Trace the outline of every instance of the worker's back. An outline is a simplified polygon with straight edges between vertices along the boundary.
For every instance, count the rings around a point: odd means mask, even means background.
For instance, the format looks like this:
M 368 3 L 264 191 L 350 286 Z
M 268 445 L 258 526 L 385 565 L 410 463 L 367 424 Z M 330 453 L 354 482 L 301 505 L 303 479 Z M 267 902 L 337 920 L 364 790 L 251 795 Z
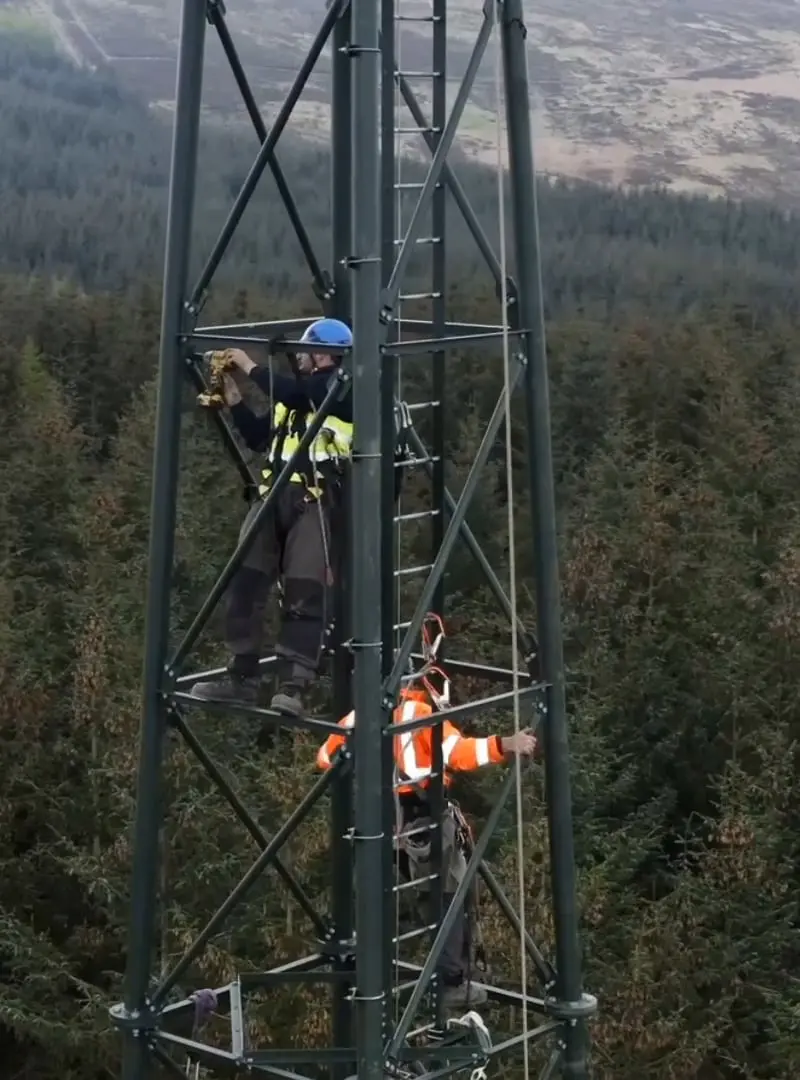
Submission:
M 397 733 L 394 739 L 394 758 L 399 780 L 409 782 L 398 789 L 402 795 L 425 787 L 432 770 L 434 751 L 433 732 L 436 725 L 432 723 Z M 449 784 L 449 773 L 455 771 L 471 771 L 486 765 L 501 762 L 504 756 L 499 737 L 475 738 L 464 736 L 448 719 L 442 720 L 442 761 L 445 768 L 444 783 Z M 421 720 L 435 715 L 426 691 L 407 689 L 393 714 L 393 723 L 400 724 Z M 346 734 L 332 733 L 317 753 L 317 766 L 323 769 L 330 767 L 333 755 L 346 741 Z M 353 729 L 356 714 L 352 711 L 339 721 L 339 725 L 346 730 Z

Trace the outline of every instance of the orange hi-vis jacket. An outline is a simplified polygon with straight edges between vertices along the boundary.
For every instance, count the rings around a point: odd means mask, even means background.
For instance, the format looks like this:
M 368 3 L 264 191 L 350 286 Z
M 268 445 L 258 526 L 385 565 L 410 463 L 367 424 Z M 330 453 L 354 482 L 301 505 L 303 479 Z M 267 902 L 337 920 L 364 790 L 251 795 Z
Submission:
M 485 765 L 503 762 L 504 757 L 500 737 L 476 738 L 464 736 L 452 723 L 445 719 L 442 723 L 442 756 L 445 786 L 451 781 L 450 773 L 458 771 L 472 771 Z M 399 733 L 394 739 L 394 755 L 396 768 L 401 785 L 398 789 L 399 794 L 412 793 L 416 787 L 426 787 L 432 771 L 433 747 L 433 727 L 423 727 Z M 394 711 L 393 719 L 395 723 L 409 722 L 433 715 L 433 710 L 424 691 L 412 691 L 404 692 L 404 700 Z M 318 751 L 317 766 L 324 770 L 330 767 L 333 756 L 347 740 L 344 734 L 332 733 Z M 356 715 L 352 711 L 339 721 L 339 725 L 346 730 L 353 729 Z M 402 781 L 414 782 L 403 786 Z

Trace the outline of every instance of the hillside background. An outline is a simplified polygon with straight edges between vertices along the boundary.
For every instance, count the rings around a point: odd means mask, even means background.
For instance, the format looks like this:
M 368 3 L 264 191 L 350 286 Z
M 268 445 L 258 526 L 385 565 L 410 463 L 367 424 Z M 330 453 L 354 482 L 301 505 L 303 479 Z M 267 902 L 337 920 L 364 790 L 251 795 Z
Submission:
M 793 1080 L 800 1071 L 798 898 L 798 584 L 800 580 L 799 221 L 782 205 L 613 189 L 561 179 L 540 182 L 575 789 L 576 838 L 587 980 L 603 1009 L 593 1029 L 595 1076 L 601 1080 Z M 0 514 L 0 1072 L 15 1080 L 103 1080 L 118 1075 L 119 1044 L 106 1019 L 124 969 L 143 628 L 143 608 L 169 127 L 113 66 L 75 67 L 35 22 L 7 14 L 0 42 L 0 407 L 3 425 Z M 253 847 L 178 738 L 171 741 L 157 967 L 173 962 L 253 860 Z M 237 478 L 187 389 L 174 602 L 175 634 L 190 620 L 234 542 L 244 508 Z M 206 309 L 210 318 L 255 318 L 315 312 L 308 277 L 270 182 L 264 182 Z M 315 744 L 309 737 L 259 753 L 251 724 L 201 713 L 189 720 L 268 830 L 313 781 Z M 307 952 L 311 929 L 269 875 L 177 990 L 184 993 Z M 447 401 L 449 481 L 457 490 L 500 387 L 498 358 L 466 353 L 453 357 Z M 215 236 L 253 156 L 253 134 L 210 122 L 204 127 L 196 266 Z M 502 663 L 508 651 L 508 629 L 463 551 L 448 575 L 448 620 L 461 657 Z M 326 1000 L 287 993 L 256 1002 L 248 1018 L 250 1036 L 267 1045 L 294 1045 L 327 1038 Z M 546 951 L 552 947 L 541 783 L 535 774 L 525 788 L 527 923 Z M 329 160 L 321 142 L 288 140 L 281 154 L 311 232 L 326 258 Z M 454 227 L 450 269 L 451 314 L 480 321 L 497 317 L 495 292 L 462 230 Z M 508 574 L 503 471 L 494 463 L 469 520 L 502 579 Z M 328 867 L 322 811 L 290 849 L 293 866 L 322 904 Z M 487 902 L 482 916 L 492 966 L 503 983 L 519 985 L 517 943 Z M 458 171 L 487 228 L 496 235 L 496 178 L 464 153 Z M 514 822 L 507 820 L 490 855 L 496 874 L 515 892 Z M 488 775 L 463 785 L 464 804 L 478 822 L 485 815 L 498 779 Z M 424 363 L 404 365 L 404 394 L 413 401 L 429 393 Z M 530 529 L 522 514 L 518 558 L 529 619 Z M 405 561 L 426 562 L 426 535 L 403 535 Z M 213 627 L 197 652 L 198 668 L 221 660 Z M 416 476 L 403 496 L 410 510 L 426 499 L 425 482 Z M 517 1022 L 499 1009 L 489 1019 L 498 1039 Z M 503 715 L 481 718 L 477 731 L 504 729 Z
M 800 120 L 800 6 L 796 0 L 753 0 L 737 5 L 709 0 L 543 0 L 527 11 L 530 75 L 535 94 L 538 165 L 543 172 L 581 179 L 634 184 L 661 182 L 678 191 L 778 198 L 794 204 L 800 195 L 800 150 L 796 134 Z M 108 68 L 141 98 L 168 112 L 173 103 L 179 0 L 0 0 L 1 7 L 49 28 L 66 54 L 89 69 Z M 270 0 L 237 0 L 229 5 L 229 23 L 261 103 L 273 115 L 318 27 L 324 6 L 316 0 L 301 0 L 289 6 Z M 491 50 L 466 114 L 462 147 L 471 157 L 494 161 L 494 64 Z M 481 20 L 481 4 L 455 0 L 448 6 L 449 74 L 455 84 L 463 71 Z M 210 45 L 206 101 L 210 112 L 229 122 L 241 114 L 235 88 L 218 45 Z M 329 120 L 328 54 L 293 122 L 324 139 Z M 425 71 L 431 68 L 429 27 L 405 23 L 399 53 L 405 70 Z M 404 16 L 430 14 L 430 0 L 396 0 L 396 10 Z M 415 81 L 415 90 L 426 98 L 425 79 Z

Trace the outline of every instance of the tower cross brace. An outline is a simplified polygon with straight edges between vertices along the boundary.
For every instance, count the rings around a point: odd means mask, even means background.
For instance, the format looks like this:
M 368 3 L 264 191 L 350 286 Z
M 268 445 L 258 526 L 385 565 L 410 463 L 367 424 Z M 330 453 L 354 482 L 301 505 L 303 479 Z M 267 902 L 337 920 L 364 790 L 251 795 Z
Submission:
M 583 991 L 578 931 L 547 367 L 523 0 L 485 0 L 477 41 L 447 114 L 447 0 L 430 0 L 430 16 L 401 16 L 395 0 L 329 0 L 318 32 L 271 127 L 267 128 L 238 55 L 222 0 L 183 0 L 166 240 L 146 620 L 146 640 L 125 997 L 110 1013 L 124 1038 L 122 1080 L 145 1080 L 155 1067 L 185 1077 L 184 1058 L 222 1076 L 260 1073 L 284 1080 L 329 1070 L 335 1079 L 383 1080 L 384 1076 L 435 1078 L 485 1067 L 536 1039 L 549 1039 L 552 1048 L 540 1076 L 589 1077 L 586 1022 L 596 1011 L 596 1000 Z M 354 436 L 346 566 L 337 593 L 333 716 L 300 718 L 294 725 L 327 736 L 352 704 L 359 719 L 352 741 L 271 836 L 242 800 L 187 718 L 193 683 L 214 673 L 185 671 L 186 661 L 257 532 L 257 522 L 241 540 L 179 644 L 171 643 L 169 619 L 179 466 L 182 383 L 206 390 L 201 351 L 217 346 L 262 345 L 273 355 L 296 351 L 308 317 L 202 327 L 198 320 L 217 269 L 266 168 L 271 171 L 325 314 L 351 321 L 355 342 L 298 452 L 312 441 L 339 392 L 353 388 Z M 509 769 L 472 851 L 466 876 L 448 910 L 443 909 L 441 881 L 434 888 L 434 937 L 421 965 L 398 959 L 394 929 L 392 746 L 394 700 L 428 611 L 444 611 L 444 571 L 458 541 L 466 545 L 506 617 L 513 614 L 509 597 L 465 518 L 503 424 L 505 399 L 501 394 L 458 498 L 449 491 L 445 475 L 446 355 L 453 349 L 498 348 L 505 338 L 512 344 L 512 386 L 524 398 L 537 617 L 536 633 L 520 623 L 517 636 L 525 664 L 517 688 L 443 709 L 436 716 L 431 803 L 443 808 L 441 725 L 519 701 L 539 718 L 544 757 L 555 941 L 554 964 L 545 959 L 486 861 L 486 850 L 514 787 L 516 773 Z M 153 960 L 158 897 L 159 836 L 163 817 L 165 738 L 168 729 L 183 740 L 261 851 L 251 868 L 180 959 L 157 983 Z M 462 897 L 478 876 L 521 940 L 542 988 L 540 996 L 487 984 L 489 1000 L 536 1016 L 521 1033 L 494 1046 L 476 1023 L 445 1025 L 435 975 L 436 962 Z M 209 25 L 218 37 L 261 146 L 197 281 L 189 273 L 197 171 L 205 41 Z M 509 279 L 449 162 L 449 152 L 496 21 L 500 30 L 516 280 Z M 269 867 L 309 922 L 316 942 L 308 955 L 199 994 L 178 993 L 202 950 Z M 318 258 L 278 159 L 277 146 L 312 71 L 331 42 L 331 267 Z M 394 475 L 399 415 L 405 445 L 430 479 L 432 502 L 429 518 L 431 555 L 413 615 L 397 643 L 396 563 Z M 331 987 L 331 1045 L 306 1049 L 250 1046 L 246 1037 L 247 1000 L 252 993 L 297 983 Z M 451 198 L 507 305 L 502 326 L 448 320 L 446 201 Z M 326 793 L 330 794 L 331 873 L 329 910 L 323 912 L 280 855 L 284 845 Z M 394 392 L 397 365 L 404 356 L 429 356 L 433 391 L 429 447 Z M 403 18 L 431 25 L 431 121 L 397 58 L 397 29 Z M 423 182 L 404 185 L 397 180 L 398 92 L 432 157 Z M 431 243 L 431 290 L 420 297 L 401 292 L 416 245 Z M 209 1001 L 230 1015 L 230 1049 L 203 1042 L 196 1028 Z M 247 491 L 256 498 L 257 481 L 222 413 L 213 412 L 213 421 Z M 447 656 L 447 673 L 511 684 L 512 671 Z M 275 719 L 268 709 L 211 701 L 203 708 Z M 397 318 L 401 303 L 428 300 L 431 318 Z M 293 472 L 290 461 L 262 502 L 261 520 Z M 417 198 L 398 242 L 398 202 L 407 191 Z M 418 1010 L 432 996 L 433 1020 L 415 1029 Z M 394 995 L 405 990 L 401 1011 L 392 1017 Z M 433 862 L 441 858 L 441 841 L 434 830 Z M 432 237 L 421 235 L 427 217 Z

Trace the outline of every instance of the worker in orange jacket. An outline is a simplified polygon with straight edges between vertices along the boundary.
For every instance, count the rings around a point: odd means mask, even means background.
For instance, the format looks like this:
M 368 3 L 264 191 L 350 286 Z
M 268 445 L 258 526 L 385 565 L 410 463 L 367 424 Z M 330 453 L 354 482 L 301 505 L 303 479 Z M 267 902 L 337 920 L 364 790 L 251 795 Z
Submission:
M 517 756 L 531 757 L 538 746 L 534 734 L 528 728 L 507 736 L 467 737 L 446 719 L 442 723 L 442 759 L 444 768 L 445 812 L 442 824 L 442 879 L 445 910 L 449 906 L 466 870 L 469 840 L 466 823 L 458 807 L 448 799 L 446 793 L 455 772 L 473 771 L 486 765 L 499 764 Z M 433 725 L 399 733 L 394 739 L 394 752 L 400 820 L 399 839 L 401 850 L 407 856 L 409 877 L 422 880 L 431 876 L 431 808 L 426 793 L 432 773 L 433 749 Z M 446 941 L 437 968 L 437 974 L 442 982 L 445 1007 L 455 1009 L 476 1006 L 486 1001 L 486 991 L 470 983 L 470 937 L 467 911 L 462 908 Z M 445 707 L 449 701 L 449 685 L 443 675 L 444 691 L 437 691 L 427 675 L 422 680 L 425 690 L 405 689 L 393 716 L 394 723 L 401 723 L 433 716 L 435 709 Z M 319 749 L 316 762 L 320 769 L 329 769 L 334 755 L 345 743 L 347 736 L 334 731 Z M 350 712 L 338 722 L 343 729 L 351 730 L 355 722 L 355 712 Z

